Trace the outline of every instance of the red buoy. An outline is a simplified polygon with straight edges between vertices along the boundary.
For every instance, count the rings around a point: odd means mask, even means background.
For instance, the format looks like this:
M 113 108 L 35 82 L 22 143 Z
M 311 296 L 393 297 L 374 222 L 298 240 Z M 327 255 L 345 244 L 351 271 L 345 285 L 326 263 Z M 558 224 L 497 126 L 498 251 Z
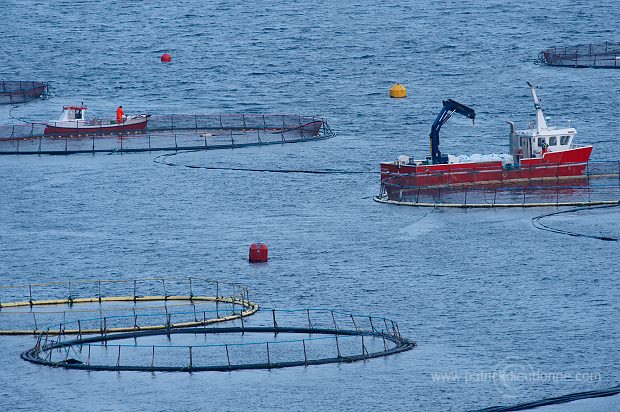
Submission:
M 268 262 L 268 246 L 264 243 L 251 243 L 249 251 L 249 262 Z
M 166 53 L 165 53 L 161 55 L 161 62 L 167 62 L 165 63 L 171 62 L 172 58 L 170 54 Z

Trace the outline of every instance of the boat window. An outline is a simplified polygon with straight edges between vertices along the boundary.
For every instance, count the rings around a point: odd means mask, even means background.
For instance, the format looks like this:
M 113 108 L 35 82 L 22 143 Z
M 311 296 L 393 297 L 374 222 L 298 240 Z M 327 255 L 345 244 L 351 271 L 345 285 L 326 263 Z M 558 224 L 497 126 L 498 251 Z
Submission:
M 539 138 L 538 139 L 538 147 L 543 147 L 543 143 L 545 143 L 545 138 L 541 137 Z
M 80 110 L 76 110 L 75 113 L 75 119 L 82 119 L 82 111 Z
M 566 145 L 568 144 L 570 140 L 570 136 L 561 136 L 560 140 L 560 144 L 562 145 Z
M 555 136 L 551 136 L 549 139 L 549 144 L 550 146 L 554 146 L 557 145 L 557 137 Z

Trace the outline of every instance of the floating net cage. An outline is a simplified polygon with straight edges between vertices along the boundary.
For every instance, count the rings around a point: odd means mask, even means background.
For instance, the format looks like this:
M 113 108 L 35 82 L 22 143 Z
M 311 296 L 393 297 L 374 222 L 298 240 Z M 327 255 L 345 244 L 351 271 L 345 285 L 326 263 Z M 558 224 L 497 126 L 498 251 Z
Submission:
M 208 325 L 197 327 L 179 328 L 171 325 L 164 330 L 141 331 L 137 330 L 125 333 L 108 333 L 101 331 L 97 336 L 81 336 L 70 338 L 63 334 L 54 336 L 46 332 L 38 335 L 34 347 L 22 353 L 22 359 L 38 364 L 71 369 L 125 371 L 226 371 L 246 369 L 265 369 L 360 361 L 367 359 L 386 356 L 412 349 L 416 344 L 400 335 L 397 323 L 386 318 L 352 314 L 328 309 L 312 309 L 282 310 L 270 309 L 246 319 L 244 315 L 227 327 Z
M 48 83 L 32 81 L 0 81 L 0 104 L 15 104 L 24 103 L 38 98 L 43 97 L 49 93 Z
M 620 43 L 605 42 L 596 44 L 582 44 L 574 46 L 562 47 L 552 47 L 540 52 L 538 62 L 553 66 L 563 66 L 583 68 L 585 67 L 606 68 L 620 68 Z
M 419 173 L 398 175 L 387 178 L 382 184 L 380 194 L 373 199 L 377 202 L 407 206 L 481 208 L 506 207 L 577 206 L 612 204 L 620 204 L 620 161 L 600 161 L 586 163 L 583 175 L 567 177 L 558 176 L 541 179 L 525 179 L 506 181 L 500 179 L 490 182 L 485 177 L 485 173 L 497 173 L 497 171 L 465 170 L 461 169 L 452 176 L 447 172 Z M 478 178 L 479 182 L 465 184 L 423 185 L 427 181 L 457 181 L 464 176 L 468 174 L 470 182 Z M 546 168 L 558 170 L 556 165 L 537 166 L 537 169 Z M 531 170 L 527 170 L 525 175 L 532 175 Z
M 60 154 L 167 151 L 174 150 L 201 150 L 224 149 L 275 144 L 294 143 L 327 139 L 336 136 L 324 118 L 317 117 L 293 115 L 269 115 L 235 114 L 230 115 L 155 115 L 150 117 L 147 130 L 142 132 L 117 134 L 100 134 L 96 133 L 55 136 L 44 134 L 45 123 L 37 123 L 0 126 L 0 154 Z
M 257 304 L 250 301 L 248 288 L 242 285 L 200 278 L 143 278 L 128 280 L 84 280 L 38 284 L 0 286 L 0 335 L 19 335 L 44 333 L 54 335 L 108 333 L 130 331 L 161 330 L 172 327 L 197 326 L 232 320 L 254 314 L 259 308 Z

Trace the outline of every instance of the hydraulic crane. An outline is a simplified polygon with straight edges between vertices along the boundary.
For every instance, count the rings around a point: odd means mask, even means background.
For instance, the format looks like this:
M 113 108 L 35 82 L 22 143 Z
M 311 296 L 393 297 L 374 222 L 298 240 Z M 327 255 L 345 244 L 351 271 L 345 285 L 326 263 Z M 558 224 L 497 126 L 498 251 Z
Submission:
M 443 101 L 443 108 L 436 118 L 432 126 L 430 136 L 430 146 L 431 156 L 429 160 L 434 164 L 448 164 L 448 155 L 442 155 L 439 149 L 439 133 L 441 128 L 449 119 L 454 112 L 456 112 L 473 120 L 475 120 L 475 112 L 474 110 L 451 99 Z

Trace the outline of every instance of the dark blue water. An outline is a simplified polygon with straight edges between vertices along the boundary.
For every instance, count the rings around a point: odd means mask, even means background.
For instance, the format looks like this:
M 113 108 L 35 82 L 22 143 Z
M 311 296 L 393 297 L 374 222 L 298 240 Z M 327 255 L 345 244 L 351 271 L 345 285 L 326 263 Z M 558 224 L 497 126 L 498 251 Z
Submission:
M 549 210 L 461 211 L 389 207 L 370 200 L 379 190 L 378 175 L 311 175 L 232 172 L 171 167 L 154 163 L 152 154 L 52 157 L 4 157 L 0 159 L 0 279 L 2 284 L 92 278 L 129 278 L 148 275 L 205 276 L 248 283 L 257 302 L 272 307 L 330 307 L 397 318 L 402 333 L 418 342 L 419 348 L 401 355 L 365 363 L 266 371 L 184 374 L 88 373 L 39 367 L 20 361 L 18 354 L 33 342 L 29 337 L 0 339 L 0 404 L 5 409 L 73 409 L 78 405 L 98 410 L 145 409 L 371 410 L 378 407 L 402 410 L 459 410 L 510 403 L 617 385 L 620 375 L 617 243 L 564 236 L 534 229 L 530 219 Z M 577 143 L 594 145 L 593 159 L 620 159 L 616 138 L 620 135 L 618 71 L 561 69 L 533 65 L 538 51 L 550 45 L 612 40 L 618 34 L 620 11 L 614 1 L 525 1 L 501 5 L 478 0 L 463 4 L 426 1 L 379 5 L 371 2 L 247 3 L 182 1 L 171 4 L 161 1 L 121 3 L 106 1 L 56 2 L 7 0 L 0 11 L 1 78 L 50 81 L 55 98 L 0 111 L 2 123 L 55 119 L 62 104 L 84 101 L 97 115 L 110 115 L 120 103 L 128 113 L 294 113 L 326 116 L 339 137 L 323 142 L 177 155 L 174 163 L 261 168 L 378 170 L 378 163 L 405 153 L 425 157 L 429 127 L 446 97 L 476 108 L 476 126 L 456 115 L 442 131 L 442 151 L 457 154 L 507 151 L 507 120 L 526 120 L 533 110 L 525 80 L 542 85 L 543 106 L 551 119 L 571 119 L 578 132 Z M 602 216 L 600 212 L 552 218 L 564 228 L 597 232 L 604 220 L 606 233 L 618 234 L 618 211 Z M 484 373 L 521 368 L 546 373 L 566 373 L 572 380 L 516 379 L 505 384 L 484 378 Z M 267 265 L 251 266 L 245 261 L 249 242 L 267 241 L 272 259 Z M 397 80 L 409 88 L 407 100 L 389 100 L 386 91 Z M 158 62 L 165 49 L 173 55 L 172 65 Z M 594 373 L 594 380 L 575 379 L 578 373 Z M 436 378 L 437 373 L 455 374 L 456 378 Z

